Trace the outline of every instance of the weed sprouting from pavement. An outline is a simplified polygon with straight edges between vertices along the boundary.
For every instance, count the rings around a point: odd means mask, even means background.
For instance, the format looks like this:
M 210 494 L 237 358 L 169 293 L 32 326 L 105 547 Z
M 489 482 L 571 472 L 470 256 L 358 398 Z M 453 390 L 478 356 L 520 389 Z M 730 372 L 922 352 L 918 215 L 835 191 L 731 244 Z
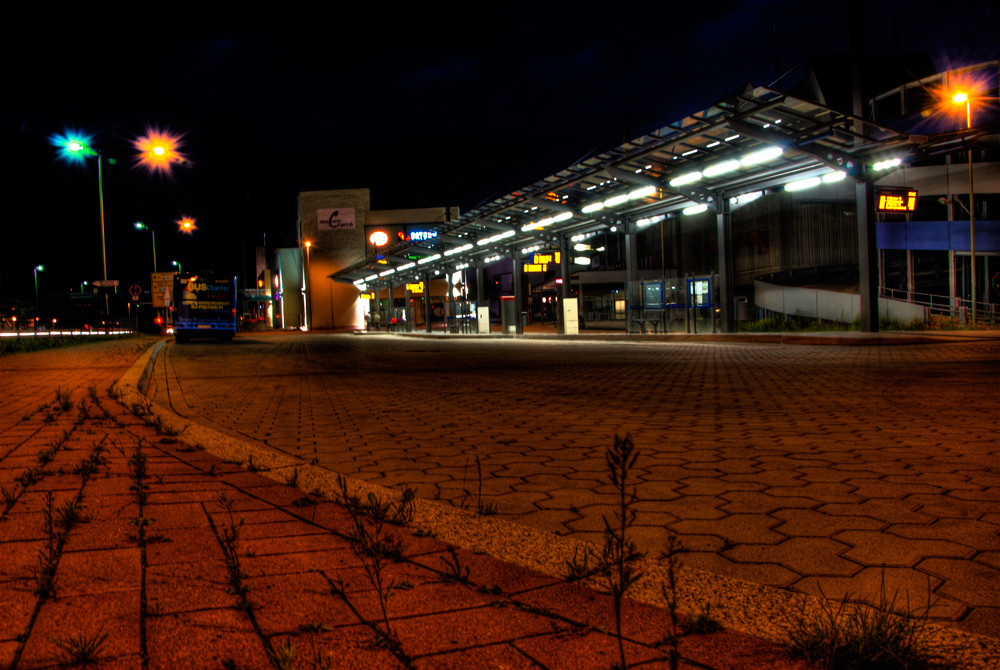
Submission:
M 908 608 L 897 608 L 896 602 L 898 591 L 888 598 L 883 574 L 878 605 L 872 607 L 850 604 L 847 596 L 835 604 L 821 597 L 815 612 L 808 612 L 805 598 L 799 611 L 788 620 L 786 633 L 792 654 L 818 664 L 825 669 L 904 670 L 917 670 L 938 667 L 944 650 L 933 650 L 928 639 L 928 615 L 930 608 L 930 587 L 928 583 L 928 604 L 922 611 L 912 612 Z
M 374 521 L 382 521 L 401 526 L 407 526 L 412 522 L 415 511 L 415 491 L 407 486 L 400 494 L 398 499 L 381 500 L 374 492 L 369 492 L 364 502 L 357 494 L 350 491 L 346 478 L 338 473 L 337 482 L 339 493 L 339 500 L 352 515 L 359 514 L 365 515 Z
M 46 546 L 39 551 L 38 558 L 39 565 L 35 573 L 36 593 L 42 600 L 54 594 L 56 570 L 58 563 L 61 543 L 56 524 L 55 514 L 53 510 L 53 501 L 51 492 L 45 491 L 46 505 L 43 511 L 43 529 L 46 539 Z
M 145 505 L 148 497 L 149 485 L 145 483 L 147 476 L 147 456 L 142 452 L 143 440 L 140 438 L 137 442 L 132 454 L 127 460 L 126 463 L 130 476 L 133 480 L 133 485 L 129 488 L 134 491 L 138 502 L 140 506 Z
M 568 582 L 574 582 L 586 579 L 594 575 L 600 569 L 590 564 L 592 552 L 587 549 L 578 549 L 574 549 L 574 554 L 572 558 L 565 561 L 566 572 L 564 579 Z
M 242 607 L 246 607 L 248 603 L 246 596 L 248 589 L 242 582 L 243 572 L 237 547 L 240 537 L 240 531 L 244 523 L 244 519 L 235 520 L 233 502 L 223 493 L 218 493 L 217 498 L 220 505 L 226 510 L 228 517 L 228 524 L 221 528 L 220 543 L 222 548 L 229 577 L 229 587 L 226 591 L 238 597 Z
M 0 500 L 2 500 L 4 507 L 3 511 L 0 512 L 0 516 L 4 515 L 13 507 L 20 495 L 20 489 L 16 483 L 9 491 L 6 487 L 0 487 Z
M 274 664 L 277 670 L 293 670 L 297 667 L 296 656 L 296 649 L 293 641 L 289 638 L 285 638 L 284 640 L 273 646 L 269 653 Z
M 643 556 L 629 536 L 636 517 L 634 506 L 636 497 L 634 487 L 629 488 L 629 476 L 638 456 L 632 437 L 628 434 L 623 438 L 615 437 L 614 445 L 607 450 L 606 457 L 610 482 L 617 496 L 617 508 L 612 519 L 604 517 L 605 528 L 603 545 L 600 551 L 600 571 L 606 582 L 612 596 L 621 668 L 627 668 L 622 629 L 622 610 L 626 594 L 639 579 L 638 562 Z
M 108 637 L 108 633 L 102 629 L 93 634 L 78 634 L 63 638 L 53 640 L 53 644 L 62 651 L 61 663 L 69 665 L 88 666 L 97 662 L 102 648 Z
M 468 583 L 470 572 L 468 567 L 461 564 L 457 554 L 457 550 L 453 546 L 449 546 L 445 549 L 448 553 L 448 558 L 442 557 L 442 560 L 445 564 L 446 569 L 442 577 L 447 581 L 454 581 L 464 583 Z
M 317 641 L 317 636 L 321 633 L 334 631 L 332 627 L 323 623 L 311 622 L 301 626 L 300 631 L 307 634 L 309 637 L 312 654 L 310 661 L 310 666 L 311 670 L 329 670 L 333 662 L 333 652 L 328 652 L 323 654 Z
M 680 568 L 680 562 L 678 555 L 683 549 L 679 540 L 673 535 L 669 535 L 663 555 L 667 570 L 667 584 L 661 584 L 661 591 L 666 602 L 669 618 L 668 630 L 665 642 L 668 647 L 669 670 L 677 670 L 679 661 L 678 647 L 680 636 L 678 621 L 678 611 L 677 607 L 678 601 L 677 574 Z
M 88 395 L 93 403 L 98 406 L 100 405 L 100 401 L 99 396 L 97 389 L 96 384 L 89 384 L 87 391 Z
M 349 509 L 355 524 L 351 535 L 352 549 L 361 562 L 367 578 L 375 590 L 378 599 L 384 627 L 381 632 L 393 645 L 398 641 L 391 627 L 388 612 L 388 602 L 396 589 L 396 581 L 388 576 L 385 569 L 387 560 L 398 561 L 402 556 L 401 544 L 397 538 L 383 535 L 384 528 L 382 519 L 373 519 L 369 525 L 361 514 Z
M 61 412 L 66 412 L 73 408 L 71 397 L 71 393 L 68 388 L 64 390 L 57 388 L 55 393 L 56 395 L 56 402 L 58 407 Z

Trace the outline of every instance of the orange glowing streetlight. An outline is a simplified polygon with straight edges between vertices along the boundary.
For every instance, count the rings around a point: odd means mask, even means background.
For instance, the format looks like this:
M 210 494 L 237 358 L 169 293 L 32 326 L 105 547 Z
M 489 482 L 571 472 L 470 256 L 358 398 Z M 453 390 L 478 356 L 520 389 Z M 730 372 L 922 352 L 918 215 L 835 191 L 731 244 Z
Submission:
M 140 164 L 144 166 L 151 172 L 159 172 L 169 174 L 174 163 L 184 163 L 186 157 L 177 150 L 181 145 L 180 137 L 165 131 L 150 128 L 145 135 L 134 140 L 133 144 L 139 153 L 138 159 Z
M 971 303 L 971 323 L 975 325 L 977 314 L 977 308 L 976 304 L 977 294 L 975 235 L 974 200 L 973 171 L 973 160 L 971 147 L 967 147 L 968 155 L 969 199 L 970 233 L 970 251 Z M 952 100 L 955 104 L 964 104 L 966 108 L 966 127 L 971 131 L 971 97 L 968 92 L 960 90 L 953 93 Z
M 183 216 L 176 222 L 180 232 L 186 234 L 192 234 L 196 229 L 197 231 L 196 221 L 193 217 Z

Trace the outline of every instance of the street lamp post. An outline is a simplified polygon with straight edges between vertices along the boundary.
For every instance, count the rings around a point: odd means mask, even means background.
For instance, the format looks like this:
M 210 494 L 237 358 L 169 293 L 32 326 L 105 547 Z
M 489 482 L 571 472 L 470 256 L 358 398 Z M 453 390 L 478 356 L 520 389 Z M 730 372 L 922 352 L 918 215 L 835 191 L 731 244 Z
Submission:
M 151 233 L 152 239 L 153 267 L 154 274 L 157 272 L 156 250 L 155 239 L 155 230 L 140 221 L 138 221 L 133 224 L 136 230 L 147 230 Z
M 36 301 L 36 310 L 39 303 L 38 278 L 38 272 L 44 271 L 45 269 L 43 265 L 39 264 L 33 268 L 34 280 L 35 295 Z
M 181 263 L 175 260 L 171 261 L 172 266 L 176 266 L 177 268 L 177 272 L 179 275 L 182 274 L 182 268 Z
M 88 282 L 86 281 L 82 281 L 80 284 L 80 290 L 81 294 L 82 294 L 84 290 L 84 286 L 88 286 Z
M 107 282 L 106 242 L 105 233 L 105 221 L 103 197 L 103 173 L 102 162 L 105 157 L 98 151 L 89 146 L 89 138 L 73 137 L 53 137 L 53 143 L 61 146 L 68 158 L 81 161 L 88 156 L 96 158 L 97 164 L 100 226 L 102 261 L 102 279 Z M 105 315 L 109 318 L 109 299 L 105 293 Z M 107 158 L 109 164 L 114 164 L 114 158 Z
M 967 146 L 968 158 L 969 193 L 970 239 L 970 264 L 971 286 L 971 322 L 975 326 L 977 315 L 977 308 L 976 304 L 977 292 L 976 259 L 975 234 L 974 199 L 973 170 L 973 159 L 971 147 Z M 957 104 L 965 103 L 966 113 L 967 129 L 971 130 L 971 96 L 965 92 L 958 92 L 953 97 L 953 101 Z

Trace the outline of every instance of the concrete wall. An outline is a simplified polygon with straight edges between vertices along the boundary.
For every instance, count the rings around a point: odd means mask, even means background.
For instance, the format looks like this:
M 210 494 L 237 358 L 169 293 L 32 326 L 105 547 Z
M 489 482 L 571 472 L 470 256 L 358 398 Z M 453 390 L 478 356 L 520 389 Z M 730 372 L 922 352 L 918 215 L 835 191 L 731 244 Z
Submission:
M 366 246 L 365 229 L 370 217 L 370 195 L 368 189 L 344 189 L 338 190 L 301 192 L 298 199 L 299 243 L 305 257 L 305 242 L 311 242 L 307 263 L 311 328 L 316 329 L 351 329 L 364 326 L 356 288 L 348 284 L 334 283 L 328 276 L 364 259 Z M 319 212 L 324 214 L 322 221 Z
M 773 312 L 846 323 L 853 321 L 860 312 L 860 296 L 856 294 L 804 287 L 791 287 L 755 281 L 755 302 L 756 306 Z M 926 320 L 928 316 L 926 307 L 887 298 L 879 298 L 879 313 L 881 317 L 894 319 L 907 323 L 915 319 Z

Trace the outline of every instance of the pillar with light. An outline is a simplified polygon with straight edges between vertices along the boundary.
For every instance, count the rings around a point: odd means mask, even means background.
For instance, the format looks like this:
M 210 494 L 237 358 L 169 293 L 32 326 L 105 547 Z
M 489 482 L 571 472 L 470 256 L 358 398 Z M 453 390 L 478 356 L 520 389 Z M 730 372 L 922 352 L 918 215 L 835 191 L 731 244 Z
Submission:
M 380 230 L 376 230 L 371 233 L 369 237 L 369 241 L 372 245 L 374 250 L 375 265 L 386 262 L 380 256 L 379 251 L 380 247 L 384 247 L 388 242 L 388 234 Z M 380 317 L 376 322 L 376 330 L 379 330 L 379 323 L 381 320 L 380 298 L 379 294 L 380 292 L 376 287 L 375 292 L 375 298 L 376 314 Z M 389 307 L 391 310 L 392 296 L 390 288 L 389 299 Z
M 310 278 L 309 272 L 310 270 L 310 251 L 312 243 L 307 240 L 304 244 L 306 255 L 306 261 L 304 270 L 303 285 L 305 315 L 304 324 L 305 330 L 310 330 L 311 305 Z

